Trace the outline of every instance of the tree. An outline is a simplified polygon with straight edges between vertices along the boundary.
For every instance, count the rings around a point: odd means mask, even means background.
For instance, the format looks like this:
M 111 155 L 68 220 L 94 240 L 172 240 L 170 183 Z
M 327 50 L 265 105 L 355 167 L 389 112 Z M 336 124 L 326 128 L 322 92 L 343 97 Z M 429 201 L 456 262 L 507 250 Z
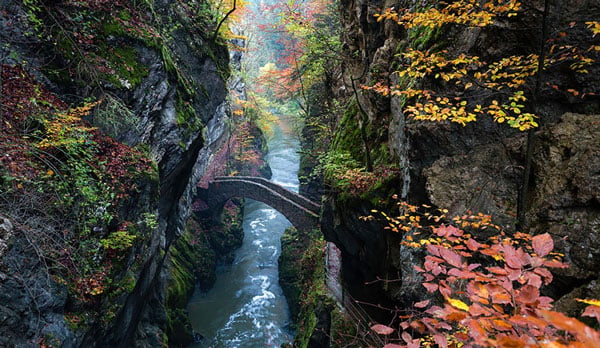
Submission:
M 551 11 L 552 4 L 547 0 L 538 9 L 533 3 L 514 0 L 490 1 L 460 0 L 416 9 L 386 10 L 378 16 L 378 20 L 393 20 L 414 35 L 430 33 L 436 30 L 470 30 L 494 27 L 502 30 L 515 24 L 517 19 L 528 14 L 535 21 L 529 37 L 539 43 L 523 48 L 522 52 L 490 54 L 485 58 L 464 52 L 453 52 L 433 46 L 427 49 L 407 48 L 400 54 L 402 61 L 400 69 L 395 71 L 401 83 L 394 86 L 381 82 L 363 88 L 387 95 L 397 95 L 404 99 L 404 113 L 413 119 L 438 122 L 448 121 L 464 125 L 477 120 L 483 116 L 490 116 L 496 123 L 505 124 L 520 131 L 528 131 L 527 155 L 518 202 L 518 226 L 523 226 L 525 222 L 524 212 L 527 200 L 526 193 L 529 187 L 529 182 L 533 142 L 533 129 L 538 127 L 541 114 L 539 104 L 541 95 L 548 94 L 560 99 L 591 96 L 596 94 L 592 87 L 577 85 L 577 76 L 587 74 L 589 68 L 597 58 L 600 47 L 595 44 L 594 37 L 598 32 L 598 22 L 588 20 L 584 23 L 570 22 L 566 28 L 558 27 L 560 21 L 551 25 L 550 20 L 556 16 Z M 557 82 L 545 79 L 549 71 L 569 77 Z M 582 40 L 576 36 L 586 27 L 590 30 L 587 37 Z M 576 44 L 568 43 L 571 33 Z

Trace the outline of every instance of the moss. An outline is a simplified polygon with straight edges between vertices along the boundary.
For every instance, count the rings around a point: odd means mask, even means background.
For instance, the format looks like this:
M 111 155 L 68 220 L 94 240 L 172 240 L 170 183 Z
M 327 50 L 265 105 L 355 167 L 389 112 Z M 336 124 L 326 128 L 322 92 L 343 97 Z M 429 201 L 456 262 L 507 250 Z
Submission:
M 196 111 L 193 106 L 188 100 L 184 100 L 182 93 L 178 93 L 178 96 L 176 106 L 176 119 L 177 125 L 181 127 L 183 126 L 187 128 L 197 128 L 200 122 L 198 117 Z
M 330 347 L 332 348 L 351 347 L 349 346 L 356 347 L 357 345 L 356 338 L 358 334 L 355 322 L 346 314 L 348 313 L 337 307 L 331 311 L 331 327 L 330 332 L 331 338 L 330 343 L 331 343 Z
M 178 91 L 178 95 L 175 107 L 176 115 L 176 123 L 182 130 L 183 139 L 188 139 L 200 133 L 200 136 L 204 136 L 202 119 L 198 115 L 192 101 L 183 98 L 187 95 L 182 86 Z M 185 150 L 186 148 L 186 143 L 182 140 L 180 143 L 180 147 Z
M 415 26 L 408 31 L 408 37 L 410 44 L 413 49 L 420 50 L 425 50 L 432 47 L 434 43 L 436 43 L 439 36 L 441 32 L 441 26 L 436 26 L 435 28 L 431 28 L 428 26 Z
M 137 50 L 132 47 L 117 47 L 107 51 L 106 57 L 115 71 L 115 74 L 111 74 L 106 76 L 108 80 L 118 86 L 130 89 L 137 87 L 148 74 L 148 68 L 139 62 Z
M 285 295 L 293 321 L 297 319 L 300 307 L 300 299 L 302 290 L 302 286 L 300 276 L 302 268 L 302 256 L 307 246 L 307 242 L 295 228 L 289 228 L 284 233 L 281 240 L 281 254 L 279 258 L 279 281 Z
M 166 304 L 167 322 L 166 332 L 169 338 L 169 342 L 174 345 L 186 345 L 190 343 L 192 338 L 191 329 L 191 325 L 185 308 L 189 299 L 193 292 L 196 281 L 195 270 L 197 267 L 197 260 L 201 259 L 201 255 L 202 249 L 197 247 L 189 225 L 182 235 L 169 249 L 169 257 L 168 270 L 170 277 L 168 284 Z
M 308 347 L 310 342 L 315 339 L 315 335 L 321 334 L 328 329 L 321 319 L 329 316 L 334 301 L 329 297 L 325 283 L 325 243 L 319 231 L 314 231 L 310 233 L 300 233 L 294 228 L 288 228 L 282 237 L 282 253 L 279 260 L 280 283 L 288 301 L 293 318 L 296 322 L 297 332 L 294 343 L 294 347 Z
M 356 119 L 358 112 L 358 106 L 356 101 L 352 101 L 346 108 L 335 134 L 335 137 L 332 143 L 331 150 L 334 151 L 344 151 L 350 153 L 353 159 L 360 162 L 363 162 L 363 149 L 361 140 L 360 129 L 358 126 Z
M 317 322 L 317 318 L 312 306 L 307 306 L 305 311 L 303 311 L 303 315 L 302 319 L 298 325 L 302 328 L 298 332 L 295 338 L 294 343 L 294 347 L 303 348 L 308 347 L 309 341 L 316 327 Z
M 234 199 L 226 203 L 221 216 L 221 222 L 218 226 L 214 226 L 207 231 L 207 237 L 210 242 L 211 247 L 222 257 L 227 258 L 231 251 L 236 249 L 242 244 L 243 236 L 242 224 L 243 214 L 243 199 Z

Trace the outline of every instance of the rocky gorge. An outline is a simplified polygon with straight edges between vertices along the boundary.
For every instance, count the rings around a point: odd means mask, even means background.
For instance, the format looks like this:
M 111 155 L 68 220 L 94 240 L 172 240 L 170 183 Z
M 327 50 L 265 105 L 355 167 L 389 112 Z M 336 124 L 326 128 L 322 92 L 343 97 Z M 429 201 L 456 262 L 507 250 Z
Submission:
M 300 194 L 321 203 L 320 229 L 312 231 L 287 230 L 283 236 L 278 274 L 293 320 L 285 330 L 295 331 L 294 347 L 383 346 L 381 338 L 370 329 L 375 322 L 396 324 L 397 312 L 435 298 L 423 290 L 423 277 L 414 267 L 425 264 L 426 250 L 407 246 L 413 241 L 410 233 L 390 231 L 389 219 L 373 216 L 383 211 L 395 217 L 399 201 L 443 211 L 448 225 L 454 216 L 485 214 L 509 236 L 521 230 L 534 236 L 548 233 L 569 267 L 553 270 L 554 281 L 541 287 L 542 295 L 554 298 L 557 310 L 595 325 L 580 315 L 585 305 L 575 299 L 600 298 L 598 271 L 600 256 L 600 68 L 596 62 L 600 37 L 589 30 L 600 16 L 599 1 L 524 1 L 516 16 L 499 16 L 489 25 L 453 24 L 405 27 L 382 9 L 407 9 L 424 12 L 436 4 L 430 2 L 341 0 L 316 15 L 317 38 L 295 66 L 299 87 L 295 112 L 304 116 L 300 139 Z M 227 175 L 271 177 L 264 156 L 266 139 L 249 118 L 238 124 L 234 120 L 249 102 L 242 70 L 243 34 L 226 41 L 218 30 L 221 26 L 209 3 L 200 0 L 108 1 L 0 0 L 0 88 L 0 347 L 133 347 L 188 346 L 194 339 L 187 308 L 193 290 L 206 291 L 216 283 L 217 265 L 232 263 L 244 238 L 242 230 L 243 199 L 227 202 L 218 222 L 206 203 L 209 181 Z M 543 51 L 558 52 L 542 74 L 530 74 L 526 92 L 536 96 L 519 108 L 535 110 L 537 127 L 519 130 L 494 116 L 463 124 L 446 119 L 427 122 L 410 115 L 411 89 L 434 90 L 472 104 L 493 105 L 495 95 L 471 92 L 475 88 L 439 78 L 451 68 L 430 66 L 439 76 L 400 74 L 415 59 L 406 52 L 442 53 L 454 59 L 476 56 L 482 61 L 503 61 L 504 57 L 528 57 Z M 296 85 L 286 80 L 266 90 Z M 476 70 L 480 63 L 474 60 L 464 68 Z M 572 68 L 584 62 L 585 74 Z
M 85 120 L 130 149 L 91 153 L 91 160 L 98 163 L 117 161 L 135 152 L 146 165 L 133 183 L 128 184 L 124 178 L 133 175 L 127 168 L 136 163 L 119 163 L 111 177 L 128 185 L 118 197 L 110 196 L 105 206 L 111 217 L 97 222 L 86 231 L 78 224 L 53 222 L 53 210 L 41 206 L 44 216 L 28 211 L 9 197 L 30 195 L 31 186 L 20 184 L 11 187 L 10 177 L 17 177 L 8 160 L 2 164 L 3 243 L 7 245 L 2 262 L 2 330 L 0 341 L 2 346 L 157 346 L 165 344 L 180 320 L 178 313 L 165 308 L 165 300 L 171 296 L 173 284 L 181 286 L 180 254 L 187 252 L 177 240 L 188 238 L 186 228 L 195 187 L 207 169 L 209 161 L 227 133 L 228 104 L 226 100 L 229 56 L 225 46 L 210 40 L 205 32 L 209 24 L 197 16 L 199 3 L 189 2 L 183 7 L 169 1 L 151 3 L 73 2 L 66 3 L 2 1 L 2 114 L 18 132 L 12 133 L 3 126 L 3 157 L 11 159 L 10 137 L 21 137 L 25 126 L 7 105 L 23 86 L 19 79 L 30 81 L 38 102 L 60 109 L 58 98 L 72 103 L 86 98 L 102 100 L 100 108 Z M 49 247 L 65 248 L 66 255 L 58 255 L 49 264 L 48 240 L 31 231 L 44 224 L 44 234 L 54 237 L 56 229 L 66 228 L 101 240 L 111 241 L 109 232 L 117 230 L 127 233 L 112 236 L 132 236 L 124 246 L 101 244 L 85 246 L 65 236 Z M 51 167 L 64 180 L 71 180 L 65 162 L 87 161 L 76 153 L 61 158 L 60 153 Z M 100 185 L 105 176 L 95 170 L 110 170 L 110 163 L 82 174 L 89 185 Z M 94 196 L 74 193 L 76 199 L 93 205 L 103 201 Z M 82 299 L 73 301 L 72 286 L 83 287 Z M 26 111 L 42 116 L 44 112 L 33 105 Z M 22 72 L 13 72 L 11 66 L 26 64 Z M 63 275 L 63 271 L 79 273 L 74 279 Z M 68 248 L 92 248 L 77 254 Z M 33 144 L 18 140 L 27 148 L 36 148 Z M 122 146 L 106 139 L 113 148 Z M 40 177 L 33 173 L 32 182 Z

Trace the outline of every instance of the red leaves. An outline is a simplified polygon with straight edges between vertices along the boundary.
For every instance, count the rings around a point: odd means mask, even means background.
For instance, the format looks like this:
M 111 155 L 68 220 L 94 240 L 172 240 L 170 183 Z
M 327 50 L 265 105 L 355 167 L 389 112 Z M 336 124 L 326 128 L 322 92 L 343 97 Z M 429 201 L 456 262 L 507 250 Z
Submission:
M 560 330 L 563 330 L 574 335 L 579 342 L 583 343 L 585 347 L 600 347 L 600 333 L 588 327 L 584 324 L 576 319 L 568 317 L 562 313 L 545 310 L 541 310 L 541 315 L 551 324 Z
M 385 325 L 380 324 L 376 324 L 372 326 L 371 325 L 371 330 L 372 330 L 378 334 L 383 335 L 388 335 L 392 334 L 395 330 L 392 328 Z
M 438 290 L 438 284 L 432 283 L 422 283 L 422 285 L 426 288 L 428 292 L 432 293 Z
M 472 251 L 476 251 L 483 247 L 483 244 L 480 243 L 471 238 L 468 238 L 465 243 L 468 249 Z
M 528 305 L 536 304 L 539 298 L 540 294 L 538 287 L 531 285 L 524 285 L 521 289 L 517 290 L 515 297 L 515 301 Z
M 425 301 L 421 301 L 414 304 L 414 307 L 417 308 L 425 308 L 430 302 L 430 300 L 423 300 Z
M 552 251 L 554 247 L 554 243 L 552 237 L 547 233 L 542 234 L 534 236 L 532 240 L 532 246 L 534 251 L 538 257 L 543 257 L 547 255 Z
M 438 346 L 442 348 L 446 348 L 448 345 L 448 341 L 446 337 L 440 334 L 435 334 L 433 337 L 434 341 Z
M 440 237 L 447 237 L 457 236 L 457 237 L 461 236 L 465 233 L 464 232 L 458 228 L 452 225 L 442 225 L 433 229 L 433 233 Z
M 552 274 L 547 268 L 566 267 L 557 253 L 552 253 L 554 246 L 551 236 L 547 233 L 535 236 L 520 232 L 509 235 L 501 231 L 484 243 L 477 241 L 472 235 L 452 226 L 432 227 L 434 237 L 423 236 L 428 254 L 422 267 L 414 266 L 415 270 L 423 275 L 423 286 L 431 293 L 437 293 L 446 300 L 443 307 L 434 305 L 428 300 L 418 302 L 413 305 L 414 309 L 423 309 L 422 316 L 415 320 L 403 322 L 400 326 L 405 330 L 412 329 L 428 337 L 428 341 L 440 347 L 451 346 L 446 338 L 451 337 L 467 346 L 525 347 L 534 342 L 544 342 L 551 346 L 570 346 L 574 337 L 578 340 L 573 347 L 582 347 L 593 342 L 600 342 L 600 333 L 575 320 L 551 311 L 553 299 L 539 294 L 541 286 L 552 282 Z M 600 302 L 585 302 L 599 305 L 586 308 L 585 315 L 600 318 Z M 411 335 L 404 331 L 401 336 L 408 345 L 416 344 Z M 475 229 L 493 226 L 487 222 L 479 224 L 468 224 L 469 228 Z M 456 328 L 467 328 L 463 332 Z M 463 220 L 453 220 L 462 224 Z M 566 337 L 560 330 L 567 332 Z M 416 247 L 422 247 L 418 242 Z
M 594 306 L 587 306 L 585 310 L 582 315 L 585 316 L 591 317 L 595 317 L 600 324 L 600 307 Z
M 530 256 L 523 251 L 522 248 L 515 248 L 510 245 L 506 244 L 502 244 L 500 248 L 504 255 L 505 261 L 508 266 L 515 269 L 519 269 L 522 267 L 530 264 Z
M 445 248 L 440 248 L 440 255 L 446 262 L 452 266 L 459 268 L 462 267 L 461 256 L 449 249 Z

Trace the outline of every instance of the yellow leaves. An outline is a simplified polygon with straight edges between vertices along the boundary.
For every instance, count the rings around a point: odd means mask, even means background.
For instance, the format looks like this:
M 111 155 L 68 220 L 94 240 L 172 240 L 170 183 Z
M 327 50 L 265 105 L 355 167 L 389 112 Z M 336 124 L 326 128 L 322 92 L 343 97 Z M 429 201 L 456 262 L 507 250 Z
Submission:
M 383 20 L 392 20 L 397 22 L 398 20 L 398 13 L 392 8 L 386 8 L 383 13 L 379 14 L 375 14 L 374 17 L 377 18 L 377 22 L 381 22 Z
M 460 300 L 451 298 L 446 298 L 446 301 L 452 306 L 460 310 L 468 312 L 469 311 L 469 307 L 467 304 Z
M 589 21 L 585 23 L 588 29 L 590 29 L 592 32 L 594 37 L 599 34 L 600 34 L 600 22 L 594 21 Z
M 469 111 L 469 106 L 466 100 L 452 100 L 446 97 L 439 97 L 434 100 L 423 103 L 416 103 L 405 108 L 405 113 L 417 120 L 438 122 L 446 120 L 464 125 L 477 120 L 477 115 L 487 114 L 493 118 L 496 123 L 506 123 L 510 126 L 518 129 L 522 131 L 537 127 L 536 115 L 522 112 L 523 105 L 512 101 L 508 104 L 501 103 L 497 100 L 492 100 L 490 104 L 485 107 L 479 104 L 474 107 L 472 111 Z M 526 100 L 522 91 L 517 91 L 508 99 L 517 100 Z
M 87 103 L 80 107 L 69 109 L 68 111 L 58 113 L 51 118 L 43 120 L 46 130 L 45 137 L 36 146 L 42 149 L 47 149 L 53 147 L 67 146 L 71 145 L 84 143 L 86 134 L 96 128 L 86 126 L 81 120 L 82 117 L 88 114 L 91 110 L 102 102 L 102 99 L 92 103 Z
M 598 307 L 600 307 L 600 300 L 592 299 L 578 299 L 577 297 L 576 301 L 590 305 Z
M 433 29 L 450 23 L 477 27 L 481 27 L 489 25 L 493 23 L 496 17 L 504 15 L 508 17 L 513 17 L 517 15 L 521 5 L 520 1 L 516 0 L 490 1 L 478 1 L 463 0 L 450 3 L 440 7 L 431 7 L 421 12 L 417 12 L 406 10 L 400 17 L 397 12 L 392 10 L 388 9 L 381 14 L 375 15 L 378 21 L 385 19 L 391 19 L 408 29 L 416 27 L 427 27 Z

